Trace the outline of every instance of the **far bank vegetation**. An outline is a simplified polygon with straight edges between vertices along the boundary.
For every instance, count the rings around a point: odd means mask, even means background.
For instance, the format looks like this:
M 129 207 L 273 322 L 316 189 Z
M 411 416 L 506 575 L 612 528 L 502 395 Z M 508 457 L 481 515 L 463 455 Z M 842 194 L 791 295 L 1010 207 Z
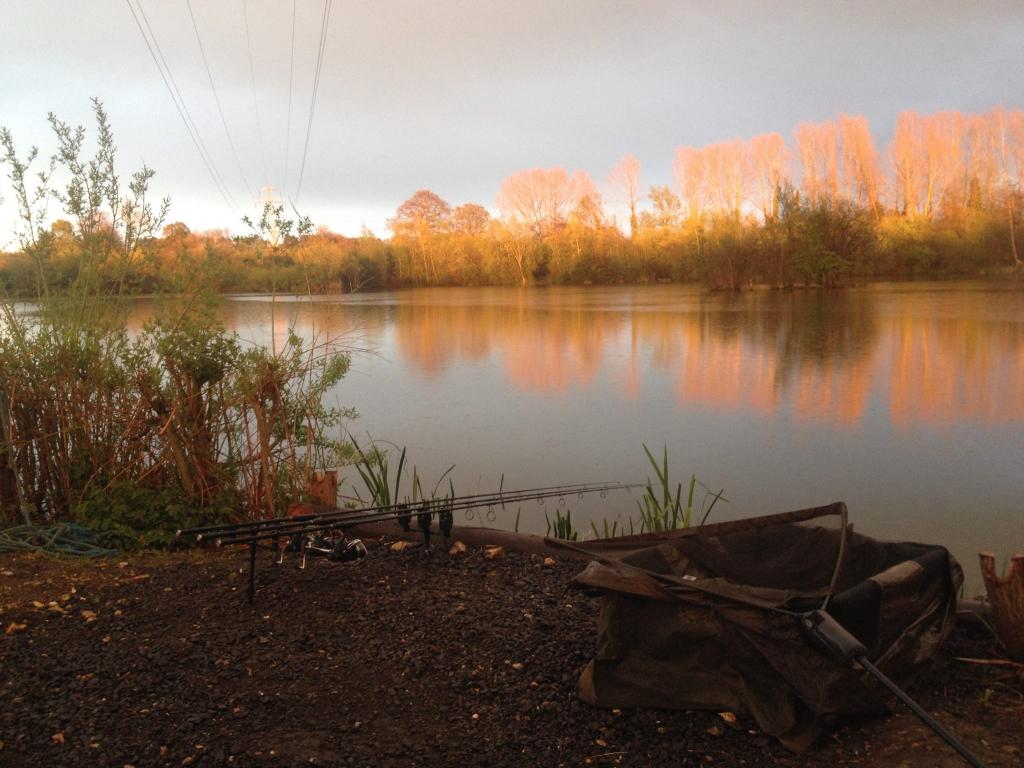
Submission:
M 475 202 L 453 205 L 431 190 L 419 190 L 399 206 L 390 224 L 393 236 L 384 240 L 368 230 L 354 238 L 321 229 L 289 233 L 281 248 L 269 249 L 257 234 L 229 236 L 227 231 L 194 232 L 179 221 L 113 248 L 96 264 L 96 280 L 131 293 L 178 292 L 200 280 L 215 292 L 276 291 L 334 293 L 416 286 L 628 283 L 698 280 L 713 288 L 738 290 L 756 283 L 776 287 L 841 284 L 874 277 L 961 276 L 1020 272 L 1022 177 L 1024 170 L 1024 110 L 995 109 L 979 114 L 902 112 L 887 147 L 880 150 L 865 117 L 840 115 L 836 120 L 798 125 L 788 143 L 778 132 L 695 147 L 676 148 L 671 185 L 645 186 L 638 160 L 627 154 L 600 185 L 586 173 L 557 167 L 524 170 L 511 174 L 500 186 L 492 210 Z M 13 295 L 34 296 L 41 280 L 58 290 L 67 290 L 92 254 L 82 247 L 92 232 L 104 229 L 116 241 L 119 228 L 107 219 L 82 223 L 60 218 L 39 232 L 32 248 L 0 256 L 0 283 Z

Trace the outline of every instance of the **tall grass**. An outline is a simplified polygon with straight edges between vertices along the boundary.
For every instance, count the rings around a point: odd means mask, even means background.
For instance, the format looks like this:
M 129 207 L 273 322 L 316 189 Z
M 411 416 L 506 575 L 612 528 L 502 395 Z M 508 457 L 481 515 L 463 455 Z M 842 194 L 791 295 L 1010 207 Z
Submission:
M 374 506 L 389 506 L 399 502 L 402 476 L 406 460 L 406 448 L 401 448 L 396 470 L 392 479 L 389 452 L 376 446 L 364 451 L 353 437 L 349 437 L 356 451 L 354 465 L 362 481 L 369 496 L 369 505 Z
M 704 524 L 719 500 L 729 501 L 724 497 L 724 488 L 716 492 L 706 487 L 695 475 L 691 475 L 688 484 L 685 508 L 683 504 L 683 483 L 673 484 L 670 477 L 667 446 L 664 447 L 660 462 L 646 445 L 641 444 L 650 466 L 654 471 L 656 483 L 648 477 L 643 496 L 637 503 L 639 511 L 639 531 L 635 531 L 634 518 L 628 515 L 624 521 L 603 519 L 600 526 L 591 521 L 591 531 L 595 539 L 606 539 L 638 533 L 664 532 Z M 699 506 L 695 508 L 694 502 L 698 486 L 704 491 Z
M 545 517 L 547 524 L 547 536 L 559 539 L 573 541 L 578 540 L 578 532 L 573 525 L 571 515 L 571 510 L 567 510 L 563 516 L 561 510 L 557 509 L 555 511 L 554 521 L 549 517 L 547 511 L 545 511 Z
M 356 489 L 356 499 L 362 503 L 374 506 L 389 506 L 401 503 L 414 504 L 421 501 L 455 497 L 454 485 L 449 476 L 456 466 L 450 465 L 439 477 L 429 494 L 424 492 L 418 468 L 413 465 L 410 491 L 406 494 L 401 493 L 403 474 L 407 465 L 407 449 L 403 446 L 400 450 L 397 464 L 392 478 L 391 454 L 389 449 L 371 440 L 370 447 L 364 450 L 352 435 L 349 439 L 355 451 L 353 463 L 369 498 L 365 501 Z M 446 479 L 448 480 L 448 492 L 439 498 L 439 490 Z
M 637 502 L 641 521 L 641 532 L 660 532 L 690 527 L 693 522 L 695 490 L 699 484 L 706 491 L 698 511 L 701 518 L 699 524 L 703 524 L 719 500 L 723 499 L 724 488 L 717 492 L 712 492 L 700 483 L 695 474 L 690 476 L 685 508 L 682 503 L 682 483 L 677 483 L 674 488 L 670 479 L 667 446 L 664 446 L 660 464 L 645 443 L 641 445 L 657 479 L 657 485 L 648 478 L 643 498 Z
M 685 527 L 689 527 L 692 514 L 692 502 L 696 479 L 694 474 L 690 479 L 687 506 L 683 511 L 681 500 L 682 484 L 676 486 L 674 495 L 669 475 L 667 444 L 664 448 L 662 461 L 660 465 L 647 446 L 643 443 L 643 449 L 654 471 L 658 481 L 657 488 L 648 477 L 643 498 L 637 502 L 641 516 L 642 528 L 648 532 L 656 532 Z

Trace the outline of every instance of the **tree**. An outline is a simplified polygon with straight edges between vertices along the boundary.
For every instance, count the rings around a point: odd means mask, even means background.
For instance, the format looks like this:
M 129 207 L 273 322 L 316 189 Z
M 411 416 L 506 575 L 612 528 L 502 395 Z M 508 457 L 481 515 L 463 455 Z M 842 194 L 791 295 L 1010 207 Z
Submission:
M 131 176 L 126 186 L 122 186 L 116 163 L 116 147 L 104 107 L 98 99 L 91 100 L 96 126 L 96 149 L 92 159 L 83 156 L 86 134 L 84 126 L 73 127 L 49 113 L 48 120 L 57 140 L 58 148 L 47 169 L 34 175 L 34 189 L 29 189 L 27 176 L 29 168 L 39 153 L 34 146 L 24 160 L 18 158 L 11 133 L 5 128 L 0 129 L 0 144 L 4 151 L 0 161 L 7 163 L 23 228 L 19 235 L 23 251 L 36 261 L 39 297 L 49 293 L 44 267 L 47 255 L 40 247 L 45 230 L 47 203 L 53 197 L 62 204 L 66 214 L 73 219 L 74 235 L 79 249 L 78 268 L 74 280 L 87 294 L 91 283 L 99 284 L 104 276 L 100 270 L 109 258 L 117 257 L 117 271 L 113 278 L 118 290 L 122 290 L 138 245 L 158 232 L 169 209 L 170 199 L 165 197 L 155 209 L 147 197 L 154 171 L 144 165 Z M 63 188 L 51 188 L 53 170 L 60 168 Z
M 862 263 L 869 253 L 873 241 L 874 231 L 866 211 L 845 200 L 825 200 L 801 202 L 797 197 L 783 206 L 782 226 L 792 240 L 789 246 L 796 271 L 808 282 L 830 287 L 837 285 L 841 277 Z
M 899 191 L 899 205 L 904 215 L 916 214 L 918 205 L 919 168 L 918 159 L 920 151 L 918 146 L 917 113 L 908 109 L 898 115 L 890 148 L 890 156 L 896 181 Z
M 62 203 L 66 212 L 74 218 L 78 236 L 83 244 L 83 255 L 98 261 L 117 251 L 121 261 L 117 284 L 121 285 L 140 240 L 150 237 L 159 230 L 169 210 L 170 200 L 166 196 L 157 209 L 147 199 L 149 183 L 156 172 L 144 165 L 131 176 L 126 187 L 122 187 L 116 166 L 116 146 L 104 107 L 95 97 L 91 101 L 97 128 L 96 153 L 90 160 L 81 156 L 86 132 L 83 126 L 72 127 L 50 112 L 48 119 L 58 141 L 56 163 L 66 171 L 67 182 L 63 189 L 53 189 L 53 196 Z
M 400 205 L 392 222 L 392 229 L 408 225 L 423 226 L 434 232 L 441 232 L 446 230 L 450 222 L 452 210 L 449 204 L 435 193 L 429 190 L 420 189 Z
M 1021 269 L 1024 265 L 1019 256 L 1016 240 L 1015 203 L 1020 187 L 1021 161 L 1024 156 L 1024 149 L 1017 142 L 1024 137 L 1024 118 L 1019 110 L 1009 113 L 1002 109 L 996 109 L 991 114 L 992 133 L 1000 172 L 1000 180 L 1003 191 L 1007 213 L 1010 245 L 1015 269 Z
M 827 121 L 822 123 L 803 123 L 798 126 L 795 132 L 798 156 L 802 166 L 804 191 L 811 202 L 818 202 L 837 199 L 839 195 L 839 171 L 840 167 L 838 130 L 835 122 Z
M 786 179 L 785 170 L 789 154 L 783 138 L 777 132 L 753 137 L 749 142 L 748 159 L 751 169 L 750 175 L 755 191 L 756 203 L 765 221 L 777 219 L 779 206 L 778 193 Z
M 704 147 L 702 151 L 705 156 L 706 179 L 708 186 L 707 196 L 711 203 L 712 211 L 738 217 L 746 194 L 746 150 L 742 141 L 737 138 L 731 141 L 715 143 Z
M 562 166 L 557 166 L 546 169 L 538 168 L 516 172 L 505 179 L 501 186 L 496 204 L 506 218 L 520 222 L 529 228 L 536 237 L 551 233 L 564 224 L 583 199 L 590 197 L 595 201 L 600 199 L 596 187 L 589 175 L 582 171 L 577 171 L 570 177 Z
M 649 197 L 654 211 L 644 215 L 651 225 L 658 228 L 671 228 L 679 225 L 682 215 L 682 203 L 679 197 L 666 186 L 654 186 L 650 188 Z
M 878 165 L 877 153 L 867 120 L 864 116 L 851 117 L 844 115 L 839 116 L 839 129 L 842 147 L 842 163 L 846 197 L 860 206 L 870 209 L 877 219 L 880 214 L 878 193 L 880 172 Z
M 431 190 L 420 189 L 398 207 L 395 216 L 389 223 L 396 238 L 400 240 L 407 239 L 414 242 L 423 266 L 423 279 L 428 282 L 437 279 L 438 273 L 434 251 L 432 245 L 434 236 L 446 231 L 450 226 L 452 213 L 450 205 Z
M 570 222 L 592 229 L 598 229 L 604 226 L 605 221 L 599 193 L 595 189 L 590 192 L 581 196 L 569 217 Z
M 527 283 L 525 266 L 526 260 L 530 253 L 531 245 L 529 235 L 533 233 L 521 222 L 513 219 L 505 223 L 501 245 L 504 252 L 509 259 L 516 267 L 521 286 L 525 287 Z
M 466 203 L 455 208 L 452 213 L 452 224 L 455 231 L 464 234 L 480 235 L 485 232 L 490 222 L 490 214 L 484 206 L 474 203 Z
M 637 202 L 640 186 L 640 164 L 637 158 L 631 154 L 626 154 L 611 171 L 608 178 L 608 183 L 615 189 L 619 191 L 625 200 L 629 211 L 629 227 L 630 237 L 634 238 L 638 229 Z
M 703 212 L 707 172 L 704 154 L 697 148 L 686 146 L 676 148 L 674 167 L 674 175 L 680 191 L 681 200 L 685 206 L 687 217 L 692 221 L 697 221 Z
M 690 221 L 697 222 L 705 212 L 739 217 L 747 193 L 749 168 L 747 148 L 741 140 L 735 139 L 730 141 L 711 144 L 698 149 L 693 147 L 679 147 L 676 151 L 674 171 Z

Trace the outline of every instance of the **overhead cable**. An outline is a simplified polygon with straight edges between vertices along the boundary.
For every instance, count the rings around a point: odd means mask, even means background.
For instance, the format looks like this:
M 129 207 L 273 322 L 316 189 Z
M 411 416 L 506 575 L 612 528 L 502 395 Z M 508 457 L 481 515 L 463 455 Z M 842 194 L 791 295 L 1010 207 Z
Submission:
M 251 186 L 246 176 L 241 163 L 226 120 L 201 38 L 190 0 L 186 0 L 186 4 L 190 18 L 193 27 L 203 63 L 226 137 L 241 178 L 249 195 L 253 195 L 255 191 Z
M 268 179 L 266 165 L 263 135 L 258 101 L 253 60 L 251 40 L 248 21 L 247 6 L 246 0 L 242 0 L 243 19 L 245 31 L 249 64 L 251 85 L 259 146 L 259 153 L 264 179 Z
M 326 46 L 327 32 L 329 21 L 332 0 L 325 0 L 321 29 L 320 40 L 307 125 L 302 158 L 295 197 L 296 205 L 300 199 L 314 114 L 317 101 L 323 59 Z
M 239 212 L 237 204 L 231 196 L 208 151 L 183 99 L 146 16 L 140 3 L 137 10 L 130 0 L 126 0 L 128 7 L 178 113 L 181 118 L 200 157 L 219 193 L 229 206 Z
M 288 105 L 287 113 L 284 167 L 284 177 L 282 189 L 287 191 L 290 145 L 290 137 L 293 91 L 294 58 L 297 0 L 293 0 L 290 54 Z

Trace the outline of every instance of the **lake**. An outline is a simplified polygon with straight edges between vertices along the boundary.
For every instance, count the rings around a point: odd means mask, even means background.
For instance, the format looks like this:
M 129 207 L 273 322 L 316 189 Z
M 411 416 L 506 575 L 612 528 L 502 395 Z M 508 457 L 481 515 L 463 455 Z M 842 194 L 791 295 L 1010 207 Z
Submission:
M 361 415 L 347 426 L 353 433 L 405 447 L 428 487 L 450 464 L 457 493 L 496 489 L 503 473 L 505 489 L 597 480 L 641 481 L 653 474 L 641 447 L 645 443 L 657 453 L 667 444 L 673 481 L 687 482 L 691 473 L 730 499 L 714 508 L 712 520 L 757 515 L 844 500 L 855 529 L 872 536 L 940 543 L 950 547 L 977 585 L 977 551 L 991 549 L 1001 559 L 1024 549 L 1024 291 L 978 283 L 898 283 L 845 290 L 711 294 L 692 286 L 432 289 L 335 297 L 294 298 L 234 297 L 223 308 L 225 321 L 247 340 L 269 344 L 272 331 L 279 344 L 292 326 L 302 336 L 343 337 L 346 343 L 369 351 L 354 355 L 352 371 L 331 396 Z M 590 520 L 636 517 L 638 492 L 565 499 L 577 526 L 588 533 Z M 558 500 L 543 506 L 523 504 L 519 529 L 543 533 Z M 516 510 L 512 509 L 471 523 L 513 528 Z M 344 490 L 357 478 L 343 472 Z

